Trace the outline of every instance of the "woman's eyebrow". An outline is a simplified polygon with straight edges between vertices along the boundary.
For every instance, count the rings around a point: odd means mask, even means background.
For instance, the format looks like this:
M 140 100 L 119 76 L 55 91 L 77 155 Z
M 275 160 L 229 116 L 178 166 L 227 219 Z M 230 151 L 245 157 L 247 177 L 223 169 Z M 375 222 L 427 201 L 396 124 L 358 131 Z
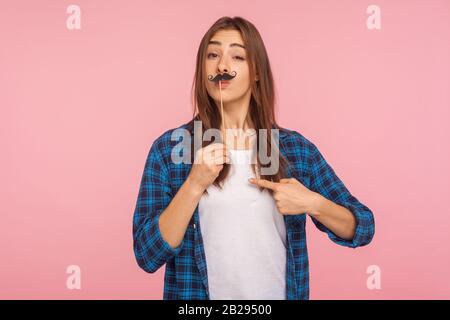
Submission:
M 237 43 L 232 43 L 228 46 L 231 47 L 242 47 L 240 48 L 246 49 L 244 45 Z M 219 41 L 214 40 L 210 40 L 208 44 L 208 45 L 211 44 L 217 45 L 221 45 L 223 44 Z

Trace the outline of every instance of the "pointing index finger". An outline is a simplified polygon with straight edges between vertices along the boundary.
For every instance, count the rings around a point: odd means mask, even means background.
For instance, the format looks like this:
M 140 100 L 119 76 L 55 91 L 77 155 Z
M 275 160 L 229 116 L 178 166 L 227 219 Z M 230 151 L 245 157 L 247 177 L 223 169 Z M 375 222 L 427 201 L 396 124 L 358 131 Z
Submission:
M 253 184 L 276 191 L 276 189 L 278 185 L 278 183 L 277 183 L 263 179 L 258 179 L 252 178 L 248 180 Z

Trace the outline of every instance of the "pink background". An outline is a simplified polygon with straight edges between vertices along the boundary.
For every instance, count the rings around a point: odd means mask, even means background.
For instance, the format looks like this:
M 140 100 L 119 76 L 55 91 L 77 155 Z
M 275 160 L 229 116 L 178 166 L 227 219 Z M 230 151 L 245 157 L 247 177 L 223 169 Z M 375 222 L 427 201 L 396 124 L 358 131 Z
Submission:
M 307 225 L 311 280 L 311 299 L 415 299 L 450 298 L 450 218 L 448 206 L 450 183 L 449 121 L 450 117 L 450 1 L 176 1 L 10 1 L 0 2 L 0 63 L 1 149 L 0 298 L 54 299 L 162 299 L 164 267 L 154 274 L 147 274 L 137 266 L 132 249 L 132 218 L 143 168 L 150 145 L 162 132 L 185 122 L 191 118 L 190 88 L 194 73 L 196 52 L 202 36 L 214 21 L 224 15 L 245 17 L 257 26 L 266 44 L 275 78 L 278 97 L 277 114 L 280 125 L 300 132 L 316 144 L 351 192 L 374 211 L 377 235 L 369 246 L 354 250 L 335 245 L 308 220 Z M 81 267 L 81 290 L 66 289 L 66 267 L 73 264 Z M 66 9 L 71 3 L 81 6 L 81 30 L 68 30 Z M 381 7 L 381 30 L 368 30 L 366 9 L 371 3 Z M 371 264 L 381 267 L 381 290 L 370 290 L 366 287 L 367 269 Z

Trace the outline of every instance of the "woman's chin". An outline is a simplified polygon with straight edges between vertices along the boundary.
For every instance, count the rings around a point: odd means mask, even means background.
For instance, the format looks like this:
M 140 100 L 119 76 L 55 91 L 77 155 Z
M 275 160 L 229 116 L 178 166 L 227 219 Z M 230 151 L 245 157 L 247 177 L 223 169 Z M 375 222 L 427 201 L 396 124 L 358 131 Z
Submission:
M 229 99 L 231 100 L 225 100 L 225 98 L 223 101 L 223 105 L 226 110 L 228 106 L 233 105 L 233 103 L 237 102 L 239 100 L 235 100 Z M 220 108 L 221 106 L 220 100 L 216 102 L 218 107 Z
M 225 105 L 225 103 L 229 103 L 235 100 L 236 99 L 232 97 L 228 97 L 224 95 L 222 97 L 222 101 Z M 215 99 L 215 102 L 220 106 L 221 101 L 220 97 L 219 97 Z

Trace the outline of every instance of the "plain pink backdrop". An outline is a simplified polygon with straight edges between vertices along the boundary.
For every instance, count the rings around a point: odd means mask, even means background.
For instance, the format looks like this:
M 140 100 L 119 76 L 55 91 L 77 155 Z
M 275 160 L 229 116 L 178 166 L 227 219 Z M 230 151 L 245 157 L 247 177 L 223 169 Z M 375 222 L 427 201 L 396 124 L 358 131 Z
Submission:
M 311 299 L 415 299 L 450 298 L 450 211 L 448 207 L 450 184 L 450 98 L 450 5 L 449 1 L 220 1 L 9 1 L 0 2 L 0 97 L 1 147 L 0 298 L 53 299 L 162 299 L 164 267 L 154 274 L 147 274 L 137 266 L 132 249 L 132 219 L 145 160 L 153 140 L 163 132 L 189 120 L 192 115 L 190 92 L 199 42 L 210 25 L 221 16 L 242 16 L 255 24 L 264 39 L 276 81 L 278 121 L 280 125 L 298 131 L 315 143 L 352 193 L 374 212 L 376 223 L 376 236 L 369 246 L 356 249 L 340 247 L 333 243 L 308 220 L 307 225 L 311 283 Z M 81 30 L 68 30 L 66 9 L 71 3 L 81 7 Z M 381 7 L 381 30 L 368 30 L 366 9 L 371 3 Z M 381 290 L 368 290 L 366 268 L 372 264 L 381 267 Z M 66 268 L 73 264 L 81 267 L 81 290 L 68 290 Z

